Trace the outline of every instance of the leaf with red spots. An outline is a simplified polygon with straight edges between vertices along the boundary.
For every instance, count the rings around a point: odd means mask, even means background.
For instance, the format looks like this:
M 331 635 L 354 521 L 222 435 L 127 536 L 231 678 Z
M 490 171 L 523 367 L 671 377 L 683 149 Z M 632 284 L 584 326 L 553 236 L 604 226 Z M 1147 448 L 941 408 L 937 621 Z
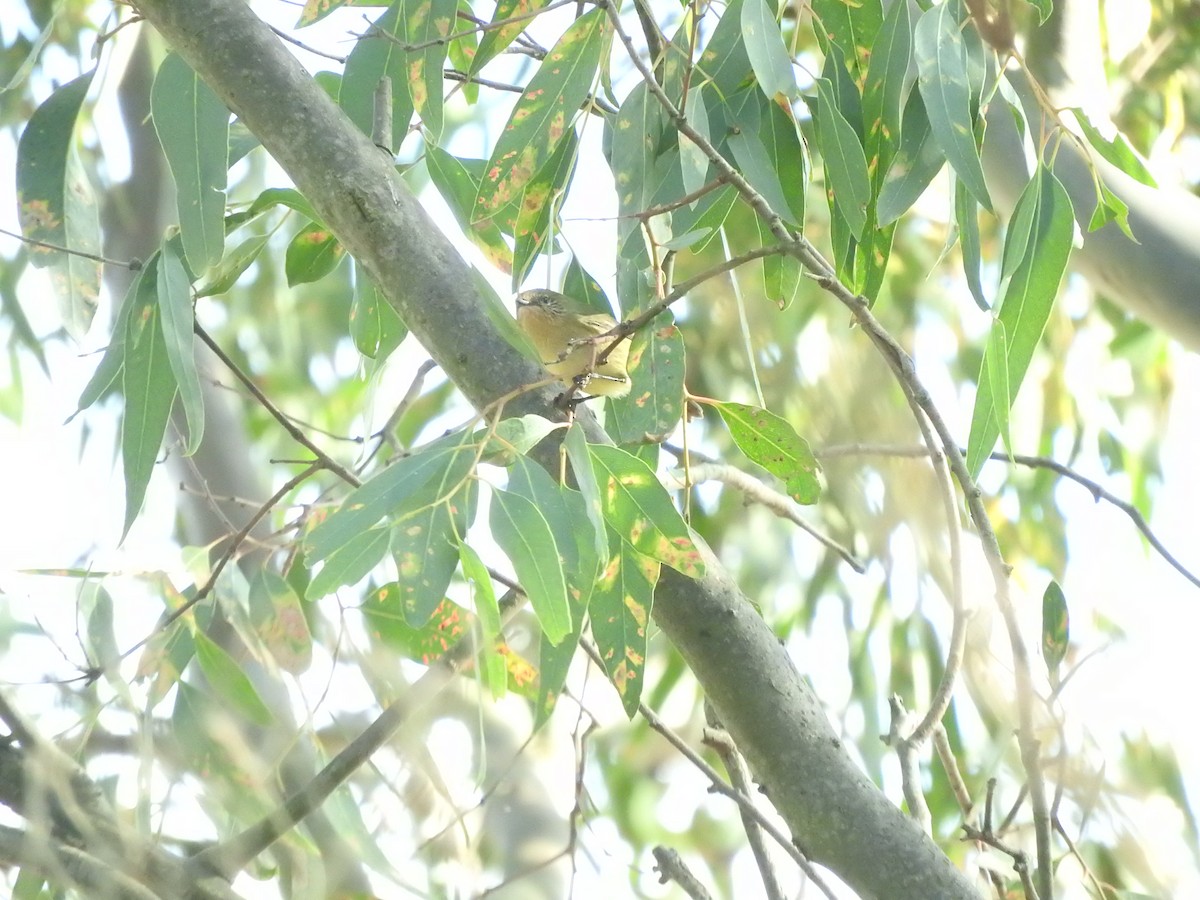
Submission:
M 488 219 L 520 200 L 527 184 L 539 174 L 572 128 L 572 124 L 594 83 L 607 32 L 607 18 L 604 10 L 596 9 L 577 19 L 548 54 L 518 101 L 494 149 L 483 177 L 471 219 L 476 222 Z
M 660 563 L 642 555 L 615 533 L 610 533 L 610 545 L 618 549 L 597 578 L 590 609 L 591 628 L 607 674 L 620 696 L 627 715 L 631 718 L 636 714 L 644 680 L 644 669 L 647 650 L 647 630 L 654 590 L 660 571 Z
M 605 520 L 617 534 L 644 555 L 664 563 L 689 577 L 701 577 L 704 572 L 704 566 L 687 526 L 668 493 L 649 466 L 639 458 L 617 447 L 589 444 L 588 448 L 595 479 L 599 488 L 601 509 Z
M 746 456 L 785 482 L 787 493 L 799 503 L 808 504 L 815 503 L 820 493 L 820 484 L 816 474 L 819 467 L 807 443 L 787 421 L 766 409 L 744 404 L 723 402 L 714 404 L 725 422 L 734 440 Z

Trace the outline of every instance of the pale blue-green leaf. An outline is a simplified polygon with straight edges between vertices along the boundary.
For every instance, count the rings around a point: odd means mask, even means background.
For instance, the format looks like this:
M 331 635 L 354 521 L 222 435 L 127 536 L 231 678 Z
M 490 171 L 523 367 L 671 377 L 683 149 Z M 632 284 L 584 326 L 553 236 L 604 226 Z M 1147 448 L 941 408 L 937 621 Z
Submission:
M 1124 136 L 1119 132 L 1115 132 L 1113 138 L 1106 138 L 1093 124 L 1082 109 L 1076 107 L 1069 109 L 1080 125 L 1089 144 L 1106 160 L 1131 177 L 1151 187 L 1157 187 L 1157 183 L 1142 161 L 1129 145 Z
M 502 625 L 500 611 L 491 576 L 479 554 L 467 543 L 463 542 L 459 545 L 460 561 L 464 579 L 472 589 L 474 608 L 480 624 L 480 653 L 483 663 L 480 669 L 481 679 L 495 700 L 505 696 L 507 685 L 506 667 L 503 658 L 497 650 L 497 642 L 502 636 Z
M 679 134 L 679 150 L 684 191 L 688 194 L 694 193 L 706 184 L 710 162 L 705 153 L 685 135 Z M 703 91 L 694 91 L 689 94 L 685 116 L 688 123 L 700 136 L 711 142 L 708 116 Z
M 159 259 L 157 278 L 158 299 L 162 315 L 162 325 L 168 361 L 178 386 L 188 428 L 188 438 L 184 455 L 192 455 L 198 448 L 204 432 L 205 419 L 203 397 L 194 349 L 194 317 L 191 288 L 186 271 L 175 244 L 168 242 L 163 246 Z
M 521 495 L 504 491 L 493 491 L 490 520 L 493 535 L 512 563 L 523 590 L 527 595 L 548 640 L 556 645 L 572 631 L 572 620 L 562 568 L 554 535 L 538 507 Z
M 1075 225 L 1071 203 L 1065 189 L 1052 172 L 1041 165 L 1022 193 L 1009 226 L 1006 242 L 1019 243 L 1025 252 L 1014 262 L 1005 246 L 1005 268 L 1008 274 L 998 319 L 1004 324 L 1008 393 L 998 396 L 993 393 L 988 348 L 984 354 L 968 442 L 967 463 L 973 477 L 977 474 L 994 446 L 999 433 L 1000 405 L 1011 407 L 1047 321 L 1070 255 Z M 1018 229 L 1018 223 L 1028 223 L 1028 229 Z
M 127 322 L 123 382 L 125 405 L 121 434 L 126 503 L 122 541 L 140 511 L 164 436 L 177 389 L 163 337 L 157 292 L 157 276 L 148 271 L 140 281 L 136 302 Z
M 581 426 L 573 424 L 568 430 L 563 443 L 584 502 L 585 510 L 593 530 L 595 556 L 599 559 L 607 559 L 609 554 L 607 536 L 607 531 L 601 499 L 600 488 L 593 470 L 588 445 Z
M 384 77 L 391 80 L 392 130 L 389 151 L 398 151 L 407 133 L 415 109 L 407 84 L 407 55 L 403 48 L 405 40 L 404 0 L 397 0 L 369 28 L 365 29 L 347 58 L 338 98 L 340 106 L 355 125 L 366 135 L 373 137 L 375 97 L 379 83 Z
M 871 196 L 870 184 L 865 155 L 858 136 L 837 107 L 830 83 L 823 78 L 817 81 L 819 97 L 818 112 L 818 140 L 827 171 L 831 180 L 830 188 L 837 206 L 842 213 L 856 240 L 861 241 L 867 221 L 867 209 Z
M 960 179 L 955 179 L 955 218 L 959 234 L 960 248 L 965 280 L 973 298 L 980 309 L 986 311 L 990 308 L 982 287 L 981 278 L 982 256 L 977 203 Z
M 994 398 L 1009 397 L 1008 344 L 1004 322 L 997 317 L 993 321 L 985 352 L 985 365 L 988 388 Z M 1010 420 L 1008 404 L 1002 402 L 993 406 L 1000 436 L 1007 453 L 1011 456 L 1013 452 L 1009 424 Z
M 262 726 L 268 725 L 274 720 L 270 710 L 259 696 L 251 681 L 237 661 L 222 648 L 201 631 L 197 630 L 193 635 L 195 642 L 196 658 L 207 681 L 218 697 L 223 698 L 228 705 L 254 724 Z
M 781 98 L 788 100 L 794 99 L 798 91 L 790 58 L 777 22 L 764 0 L 743 0 L 741 12 L 742 35 L 748 57 L 760 88 L 769 101 L 775 102 Z
M 942 3 L 923 13 L 915 26 L 914 51 L 918 72 L 918 82 L 933 135 L 958 176 L 983 207 L 991 213 L 993 209 L 983 173 L 975 137 L 967 56 L 960 25 L 955 16 L 954 4 Z
M 305 593 L 307 600 L 315 601 L 343 587 L 356 584 L 369 574 L 371 570 L 381 562 L 389 549 L 390 531 L 387 527 L 379 526 L 358 534 L 327 557 L 322 567 L 311 580 Z
M 170 52 L 158 69 L 151 89 L 151 116 L 176 186 L 176 199 L 185 256 L 192 271 L 200 275 L 219 261 L 223 253 L 225 232 L 224 221 L 229 145 L 229 110 L 178 54 Z

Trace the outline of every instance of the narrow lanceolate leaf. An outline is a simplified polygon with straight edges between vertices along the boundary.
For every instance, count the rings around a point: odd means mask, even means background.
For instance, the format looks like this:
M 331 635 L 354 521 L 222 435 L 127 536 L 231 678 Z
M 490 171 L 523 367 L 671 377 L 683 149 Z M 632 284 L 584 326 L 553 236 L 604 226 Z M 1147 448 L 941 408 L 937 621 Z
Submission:
M 721 403 L 715 404 L 739 448 L 752 460 L 783 481 L 790 496 L 798 502 L 808 504 L 816 502 L 820 491 L 820 484 L 816 474 L 819 467 L 807 443 L 786 420 L 763 408 L 737 403 Z
M 920 17 L 915 28 L 914 51 L 918 72 L 918 82 L 933 134 L 958 176 L 983 207 L 991 212 L 993 208 L 984 178 L 972 123 L 975 113 L 971 100 L 972 89 L 969 81 L 967 48 L 954 11 L 954 4 L 945 3 L 932 7 Z
M 878 227 L 884 227 L 894 222 L 913 205 L 944 165 L 945 154 L 932 133 L 922 97 L 919 91 L 912 91 L 905 105 L 900 146 L 888 169 L 886 179 L 877 201 L 876 214 Z
M 473 75 L 511 44 L 516 37 L 531 24 L 534 14 L 549 4 L 549 0 L 498 0 L 490 27 L 484 33 L 472 63 L 470 71 Z
M 434 146 L 426 146 L 426 164 L 431 179 L 449 207 L 460 227 L 492 265 L 504 272 L 512 272 L 512 253 L 494 218 L 473 224 L 471 218 L 486 160 L 461 160 Z
M 400 317 L 365 270 L 355 262 L 355 292 L 350 314 L 350 333 L 360 354 L 382 363 L 405 337 L 408 331 Z
M 591 627 L 606 673 L 620 696 L 626 713 L 631 719 L 636 715 L 644 683 L 644 669 L 648 643 L 647 630 L 654 590 L 660 573 L 660 563 L 639 553 L 613 531 L 609 544 L 618 550 L 599 573 L 590 611 Z
M 474 458 L 474 449 L 464 443 L 464 435 L 452 434 L 418 450 L 394 463 L 352 492 L 338 508 L 308 534 L 305 541 L 309 562 L 316 562 L 325 559 L 359 535 L 377 524 L 386 516 L 406 507 L 410 498 L 433 479 L 453 467 L 456 474 L 461 476 Z
M 554 645 L 572 632 L 572 619 L 562 567 L 557 548 L 555 536 L 543 515 L 533 503 L 521 495 L 502 491 L 493 491 L 490 520 L 494 538 L 508 556 L 524 591 L 528 597 L 548 640 Z M 569 540 L 571 535 L 564 535 L 563 540 Z
M 352 586 L 362 580 L 383 560 L 389 549 L 391 535 L 388 527 L 379 526 L 360 533 L 327 557 L 323 566 L 312 579 L 306 590 L 306 599 L 315 601 L 345 586 Z
M 207 680 L 217 695 L 225 701 L 227 706 L 236 710 L 251 722 L 258 725 L 269 725 L 273 720 L 273 716 L 236 660 L 198 629 L 193 635 L 195 642 L 196 658 Z
M 292 674 L 301 674 L 310 667 L 312 659 L 312 636 L 305 617 L 300 598 L 284 578 L 269 569 L 262 569 L 251 581 L 249 595 L 250 617 L 256 633 L 280 668 Z
M 901 138 L 901 130 L 907 74 L 912 55 L 912 27 L 910 7 L 907 3 L 893 3 L 885 18 L 870 57 L 862 104 L 865 133 L 864 142 L 869 169 L 877 192 Z
M 117 382 L 118 377 L 122 374 L 127 350 L 126 343 L 129 319 L 137 304 L 142 280 L 156 278 L 155 257 L 134 277 L 120 306 L 114 324 L 110 341 L 95 372 L 82 392 L 78 404 L 78 412 L 88 408 L 107 393 Z
M 194 351 L 194 317 L 190 282 L 176 243 L 166 242 L 160 255 L 157 270 L 157 290 L 167 357 L 179 389 L 188 427 L 188 439 L 184 455 L 192 455 L 199 446 L 204 430 L 204 408 L 200 382 Z
M 609 555 L 606 525 L 601 490 L 601 483 L 592 465 L 589 447 L 584 436 L 582 427 L 575 423 L 568 430 L 563 443 L 582 498 L 586 515 L 592 526 L 593 547 L 596 559 L 607 559 Z
M 955 179 L 955 213 L 965 280 L 973 298 L 981 310 L 989 310 L 990 306 L 984 293 L 981 281 L 982 258 L 977 203 L 960 179 Z
M 881 0 L 814 0 L 812 6 L 814 15 L 814 29 L 824 48 L 830 41 L 842 51 L 855 75 L 860 75 L 876 44 L 876 36 L 884 19 Z
M 1048 673 L 1053 681 L 1057 679 L 1059 669 L 1066 655 L 1069 644 L 1069 611 L 1064 592 L 1056 581 L 1050 581 L 1043 595 L 1042 624 L 1042 651 Z
M 703 575 L 704 566 L 697 548 L 691 538 L 686 524 L 653 471 L 639 458 L 619 448 L 603 445 L 588 444 L 588 448 L 596 481 L 600 490 L 600 501 L 605 521 L 619 535 L 641 553 L 668 565 L 685 575 L 696 577 Z
M 458 0 L 420 0 L 405 4 L 405 42 L 413 46 L 425 45 L 421 49 L 409 51 L 407 58 L 407 76 L 405 81 L 416 113 L 420 116 L 422 125 L 434 141 L 440 139 L 443 127 L 443 69 L 447 48 L 444 38 L 452 32 Z M 403 89 L 403 85 L 393 85 L 393 89 Z
M 1007 234 L 1002 266 L 1002 280 L 1006 281 L 998 318 L 1004 329 L 1006 359 L 1001 369 L 988 359 L 994 344 L 985 349 L 968 443 L 967 464 L 973 476 L 977 475 L 996 442 L 1002 421 L 1011 407 L 1043 331 L 1063 276 L 1073 241 L 1074 219 L 1070 199 L 1059 180 L 1044 165 L 1039 168 L 1019 197 Z M 991 372 L 1007 372 L 1007 390 L 999 395 L 993 391 Z M 997 409 L 1002 405 L 1007 409 L 1002 413 Z
M 515 241 L 513 257 L 512 285 L 514 292 L 519 289 L 538 255 L 545 247 L 551 235 L 552 218 L 560 197 L 565 192 L 574 172 L 578 148 L 578 137 L 573 128 L 568 128 L 565 136 L 540 172 L 527 182 L 523 189 L 516 217 L 511 226 Z
M 769 101 L 793 100 L 797 92 L 796 82 L 789 55 L 774 15 L 767 5 L 766 0 L 743 0 L 741 15 L 742 35 L 750 62 L 760 88 Z
M 167 354 L 157 294 L 157 278 L 150 275 L 149 266 L 140 283 L 135 305 L 131 310 L 127 325 L 123 374 L 123 391 L 125 402 L 121 439 L 125 484 L 126 506 L 122 540 L 127 533 L 141 508 L 166 429 L 177 388 Z
M 998 318 L 993 321 L 985 353 L 985 371 L 988 387 L 993 397 L 1008 397 L 1009 375 L 1007 367 L 1008 361 L 1008 343 L 1004 322 Z M 997 427 L 1003 444 L 1010 457 L 1013 452 L 1011 441 L 1009 423 L 1009 410 L 1006 404 L 1000 403 L 993 406 Z
M 405 40 L 404 0 L 396 0 L 357 41 L 346 62 L 338 99 L 340 106 L 350 119 L 366 134 L 375 138 L 390 138 L 389 150 L 397 151 L 406 136 L 414 111 L 413 101 L 406 85 L 408 57 L 402 46 Z M 373 136 L 375 96 L 380 79 L 390 79 L 392 104 L 392 134 L 388 136 Z
M 818 127 L 820 148 L 830 180 L 835 201 L 856 240 L 861 241 L 867 220 L 867 209 L 871 194 L 866 158 L 859 137 L 837 107 L 831 84 L 825 79 L 818 79 Z
M 474 517 L 478 483 L 472 479 L 463 480 L 471 459 L 466 458 L 433 480 L 409 499 L 404 509 L 396 515 L 392 531 L 391 550 L 397 569 L 401 601 L 407 621 L 416 628 L 424 625 L 443 598 L 459 561 L 459 545 Z
M 18 147 L 16 180 L 19 215 L 23 234 L 30 239 L 84 253 L 99 254 L 100 246 L 98 214 L 92 190 L 74 148 L 74 128 L 95 71 L 87 73 L 56 90 L 34 113 L 21 136 Z M 51 267 L 51 279 L 65 328 L 76 338 L 82 338 L 89 327 L 96 308 L 100 282 L 100 265 L 91 259 L 38 245 L 29 245 L 30 259 L 36 267 Z
M 194 273 L 202 274 L 219 261 L 223 253 L 225 232 L 224 221 L 229 145 L 229 110 L 178 54 L 169 53 L 160 66 L 152 86 L 151 109 L 154 125 L 174 180 L 182 241 L 188 264 Z
M 620 444 L 660 443 L 674 430 L 682 415 L 683 403 L 683 383 L 685 366 L 683 337 L 669 312 L 656 319 L 653 328 L 644 329 L 632 338 L 628 367 L 632 380 L 632 389 L 626 397 L 610 400 L 607 407 L 606 424 L 614 438 Z
M 487 219 L 503 208 L 519 200 L 527 183 L 540 172 L 567 134 L 592 86 L 605 42 L 607 20 L 605 10 L 596 9 L 577 19 L 546 57 L 519 100 L 495 147 L 477 196 L 472 221 Z
M 1131 177 L 1151 187 L 1157 187 L 1156 181 L 1121 133 L 1116 132 L 1112 139 L 1107 138 L 1095 127 L 1082 109 L 1072 107 L 1069 111 L 1073 114 L 1081 127 L 1088 142 L 1103 158 Z
M 471 588 L 476 614 L 480 625 L 479 668 L 480 677 L 494 699 L 499 699 L 506 694 L 507 679 L 505 663 L 497 648 L 502 636 L 502 625 L 499 607 L 491 577 L 482 559 L 470 545 L 464 542 L 459 547 L 461 565 L 464 579 Z

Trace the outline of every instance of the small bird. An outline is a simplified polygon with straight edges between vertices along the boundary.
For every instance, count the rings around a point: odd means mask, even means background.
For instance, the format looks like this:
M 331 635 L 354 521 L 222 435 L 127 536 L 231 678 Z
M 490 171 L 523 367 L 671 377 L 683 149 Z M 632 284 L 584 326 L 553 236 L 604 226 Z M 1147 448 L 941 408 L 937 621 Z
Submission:
M 517 321 L 531 339 L 547 370 L 566 384 L 588 391 L 593 396 L 621 397 L 629 393 L 632 384 L 628 372 L 629 340 L 624 340 L 613 347 L 605 361 L 597 366 L 598 357 L 611 345 L 611 339 L 575 344 L 571 341 L 585 341 L 603 334 L 618 325 L 613 317 L 604 313 L 589 312 L 577 301 L 555 291 L 544 289 L 522 291 L 517 297 Z

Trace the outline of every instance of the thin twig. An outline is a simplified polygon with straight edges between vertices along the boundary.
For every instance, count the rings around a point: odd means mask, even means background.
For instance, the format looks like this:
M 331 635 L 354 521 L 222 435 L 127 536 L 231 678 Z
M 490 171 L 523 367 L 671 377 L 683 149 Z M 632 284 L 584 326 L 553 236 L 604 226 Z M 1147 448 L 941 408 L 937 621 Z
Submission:
M 207 332 L 197 321 L 193 326 L 196 334 L 214 353 L 263 407 L 288 433 L 292 438 L 312 452 L 321 465 L 354 487 L 358 487 L 361 483 L 358 478 L 347 470 L 318 447 L 278 409 Z
M 128 269 L 132 271 L 139 271 L 145 266 L 141 259 L 133 258 L 127 261 L 111 259 L 100 255 L 59 245 L 13 232 L 0 227 L 0 233 L 26 244 L 83 258 L 103 264 L 116 266 Z

